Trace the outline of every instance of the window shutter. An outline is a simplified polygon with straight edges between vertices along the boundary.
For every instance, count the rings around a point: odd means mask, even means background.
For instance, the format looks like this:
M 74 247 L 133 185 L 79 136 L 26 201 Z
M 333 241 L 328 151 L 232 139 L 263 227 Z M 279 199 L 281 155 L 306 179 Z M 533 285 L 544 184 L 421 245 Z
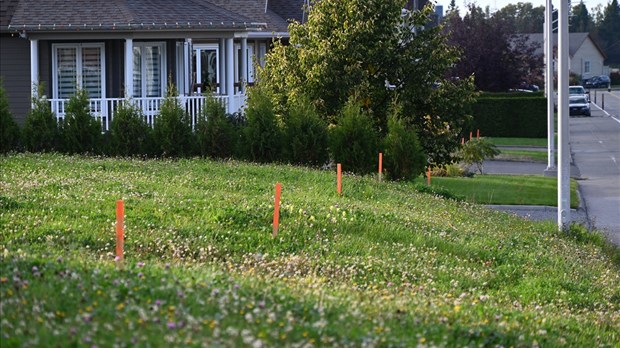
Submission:
M 84 47 L 82 50 L 82 88 L 87 91 L 90 98 L 102 98 L 102 80 L 101 49 L 98 47 Z
M 141 47 L 133 47 L 133 61 L 134 66 L 133 71 L 134 97 L 142 97 L 142 54 Z
M 77 77 L 77 48 L 72 47 L 70 48 L 58 48 L 57 53 L 58 98 L 65 99 L 69 98 L 76 93 Z
M 161 85 L 162 79 L 161 72 L 160 46 L 146 46 L 145 49 L 145 65 L 146 67 L 147 97 L 158 97 L 162 96 Z

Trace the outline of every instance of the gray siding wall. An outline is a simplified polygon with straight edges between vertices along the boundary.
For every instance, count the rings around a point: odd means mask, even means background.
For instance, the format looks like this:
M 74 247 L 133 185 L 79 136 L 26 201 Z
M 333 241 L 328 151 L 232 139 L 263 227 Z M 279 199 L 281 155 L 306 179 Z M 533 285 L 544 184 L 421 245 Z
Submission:
M 30 108 L 30 95 L 31 91 L 30 80 L 30 41 L 23 39 L 16 35 L 4 34 L 0 34 L 0 73 L 7 96 L 11 113 L 18 124 L 23 125 Z

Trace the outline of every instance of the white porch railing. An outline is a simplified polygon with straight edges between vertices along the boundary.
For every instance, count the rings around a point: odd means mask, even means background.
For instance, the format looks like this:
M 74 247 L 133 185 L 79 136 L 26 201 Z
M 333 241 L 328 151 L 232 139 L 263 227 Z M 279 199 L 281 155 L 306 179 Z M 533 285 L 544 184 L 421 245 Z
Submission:
M 123 98 L 94 98 L 89 99 L 91 114 L 101 123 L 103 131 L 109 131 L 112 120 L 118 108 L 126 100 Z M 142 112 L 147 123 L 152 127 L 160 111 L 161 106 L 165 98 L 163 97 L 150 97 L 148 98 L 133 98 L 129 101 L 137 106 Z M 195 126 L 201 111 L 206 101 L 205 96 L 179 96 L 177 98 L 191 120 L 192 128 Z M 244 109 L 246 100 L 245 94 L 237 94 L 231 97 L 224 95 L 214 95 L 213 97 L 221 101 L 228 113 L 240 112 Z M 64 120 L 66 113 L 66 107 L 69 101 L 68 99 L 49 99 L 52 110 L 55 114 L 57 121 Z

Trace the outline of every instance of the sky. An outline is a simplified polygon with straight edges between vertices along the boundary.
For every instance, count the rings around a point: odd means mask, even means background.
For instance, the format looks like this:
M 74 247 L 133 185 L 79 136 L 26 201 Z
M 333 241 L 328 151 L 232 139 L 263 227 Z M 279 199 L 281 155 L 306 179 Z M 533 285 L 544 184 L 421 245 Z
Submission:
M 509 4 L 515 4 L 519 2 L 528 2 L 532 3 L 534 7 L 543 6 L 546 4 L 546 0 L 519 0 L 515 1 L 505 0 L 455 0 L 456 4 L 462 13 L 467 8 L 467 4 L 474 2 L 480 7 L 484 9 L 486 6 L 490 6 L 491 13 L 504 7 Z M 589 11 L 600 3 L 604 7 L 612 0 L 583 0 L 584 3 Z M 445 13 L 451 0 L 437 0 L 437 5 L 443 5 Z M 552 0 L 555 7 L 559 6 L 559 0 Z M 572 0 L 572 6 L 574 6 L 580 2 L 580 0 Z

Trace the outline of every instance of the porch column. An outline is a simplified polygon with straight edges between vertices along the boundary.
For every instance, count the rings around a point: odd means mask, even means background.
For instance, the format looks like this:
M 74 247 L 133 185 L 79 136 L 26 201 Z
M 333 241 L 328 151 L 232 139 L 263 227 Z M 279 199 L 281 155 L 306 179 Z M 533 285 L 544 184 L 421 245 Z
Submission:
M 246 84 L 248 81 L 248 66 L 247 62 L 248 58 L 247 51 L 247 38 L 241 38 L 241 64 L 239 68 L 240 70 L 239 77 L 240 87 L 239 89 L 241 93 L 245 93 Z
M 133 76 L 134 72 L 133 57 L 133 39 L 127 37 L 125 40 L 125 63 L 124 61 L 125 69 L 124 83 L 125 87 L 125 97 L 129 98 L 133 97 Z
M 225 69 L 226 65 L 225 61 L 226 57 L 225 48 L 226 48 L 225 39 L 220 39 L 218 46 L 218 59 L 219 71 L 218 75 L 219 81 L 219 94 L 224 95 L 226 94 L 226 76 Z
M 228 95 L 228 112 L 231 113 L 235 111 L 234 98 L 235 93 L 234 84 L 234 43 L 233 38 L 227 38 L 226 41 L 226 91 Z
M 31 81 L 31 94 L 33 103 L 36 97 L 38 97 L 39 75 L 38 47 L 38 39 L 30 39 L 30 59 Z

